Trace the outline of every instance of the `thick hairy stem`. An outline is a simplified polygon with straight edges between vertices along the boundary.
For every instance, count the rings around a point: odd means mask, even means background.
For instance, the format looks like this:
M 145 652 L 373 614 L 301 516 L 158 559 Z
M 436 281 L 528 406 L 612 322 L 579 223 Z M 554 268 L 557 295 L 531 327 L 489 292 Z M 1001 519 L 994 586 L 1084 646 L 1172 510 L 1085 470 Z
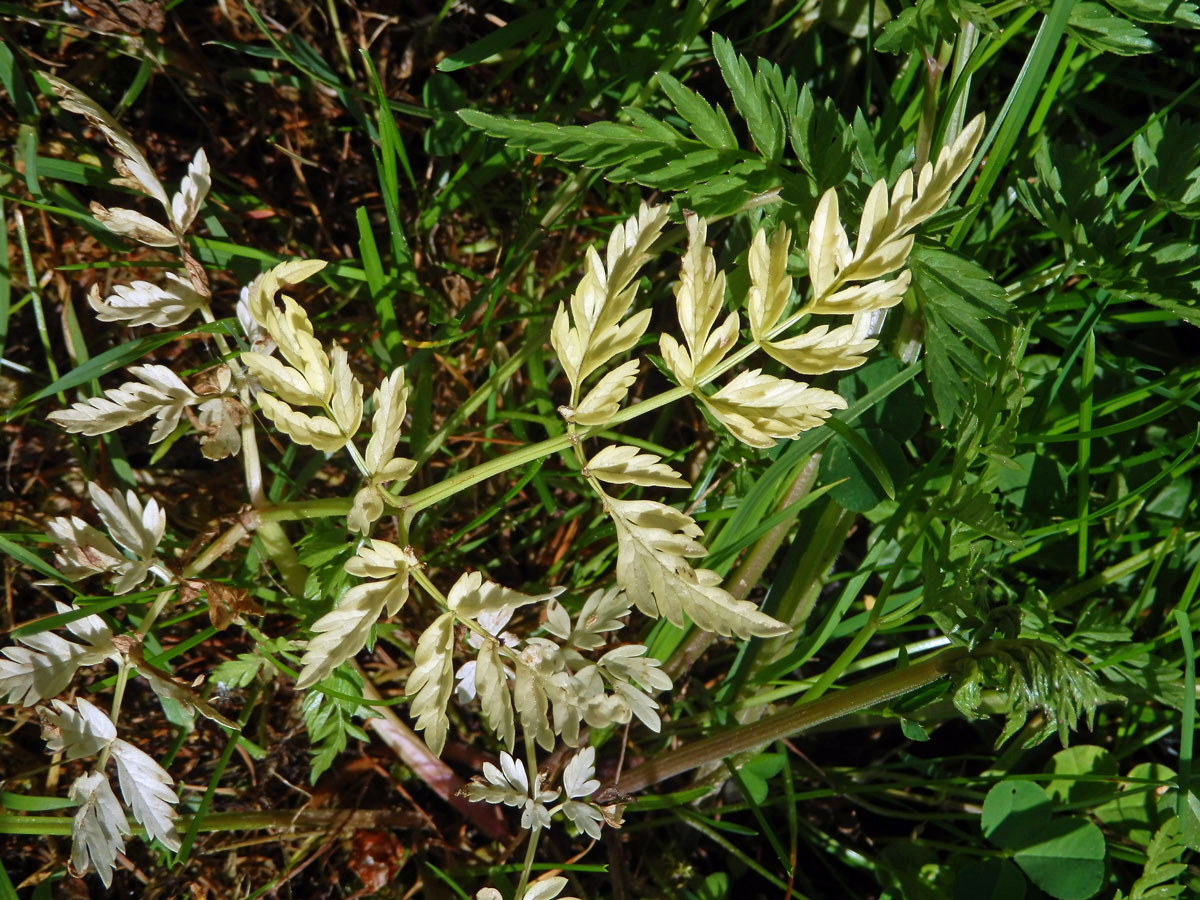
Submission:
M 707 738 L 668 751 L 625 772 L 617 782 L 604 785 L 597 796 L 600 802 L 638 791 L 669 778 L 734 755 L 766 745 L 775 740 L 788 737 L 818 725 L 890 700 L 936 681 L 951 673 L 968 654 L 964 649 L 954 649 L 809 703 L 800 705 L 750 724 L 722 731 Z

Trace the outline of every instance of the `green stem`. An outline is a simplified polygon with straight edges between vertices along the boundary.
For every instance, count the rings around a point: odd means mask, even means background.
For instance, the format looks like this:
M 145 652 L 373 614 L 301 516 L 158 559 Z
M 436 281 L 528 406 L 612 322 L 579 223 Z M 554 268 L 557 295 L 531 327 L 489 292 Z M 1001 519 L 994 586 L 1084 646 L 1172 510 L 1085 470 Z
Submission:
M 660 756 L 632 768 L 621 775 L 619 781 L 605 785 L 600 791 L 618 795 L 634 793 L 666 779 L 793 735 L 815 726 L 896 698 L 949 675 L 968 654 L 966 650 L 956 648 L 925 660 L 808 703 L 804 703 L 753 723 L 728 729 L 701 740 L 672 749 Z

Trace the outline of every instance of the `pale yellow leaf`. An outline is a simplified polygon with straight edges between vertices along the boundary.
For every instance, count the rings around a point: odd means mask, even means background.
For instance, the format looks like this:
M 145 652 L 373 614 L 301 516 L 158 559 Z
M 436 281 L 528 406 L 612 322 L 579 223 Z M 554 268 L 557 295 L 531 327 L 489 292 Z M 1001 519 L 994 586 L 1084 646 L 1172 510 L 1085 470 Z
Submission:
M 843 248 L 848 248 L 848 239 L 840 222 L 838 198 L 835 189 L 830 188 L 822 195 L 810 226 L 807 252 L 810 278 L 814 297 L 819 297 L 832 285 L 840 270 L 843 257 L 848 254 Z
M 839 395 L 830 391 L 811 387 L 804 383 L 767 375 L 760 370 L 749 370 L 738 374 L 730 383 L 711 396 L 702 397 L 707 409 L 741 441 L 751 446 L 765 448 L 772 447 L 777 440 L 794 438 L 804 431 L 822 424 L 833 409 L 846 409 L 846 401 Z
M 748 256 L 748 263 L 751 285 L 747 300 L 747 310 L 752 333 L 757 342 L 766 340 L 784 312 L 792 292 L 792 280 L 787 271 L 787 259 L 791 244 L 791 233 L 786 227 L 780 226 L 773 235 L 768 245 L 764 229 L 759 229 L 755 235 Z
M 279 430 L 298 442 L 326 452 L 333 452 L 344 446 L 348 439 L 333 421 L 321 416 L 309 416 L 296 410 L 267 393 L 259 393 L 258 400 L 262 411 Z
M 287 403 L 303 406 L 323 404 L 324 398 L 314 392 L 302 372 L 281 362 L 275 358 L 249 351 L 241 354 L 241 359 L 249 374 L 258 380 L 262 387 Z
M 406 406 L 409 390 L 405 382 L 403 368 L 397 368 L 373 394 L 375 409 L 372 418 L 372 434 L 368 442 L 365 454 L 365 460 L 371 474 L 379 475 L 393 459 L 406 413 Z
M 564 406 L 560 411 L 567 420 L 580 425 L 591 426 L 607 424 L 619 410 L 636 378 L 640 362 L 635 359 L 626 362 L 606 373 L 591 389 L 574 410 Z
M 708 570 L 693 570 L 685 558 L 705 555 L 705 549 L 692 539 L 702 532 L 690 517 L 668 507 L 643 501 L 623 501 L 607 498 L 606 505 L 616 527 L 618 542 L 617 582 L 645 614 L 665 617 L 676 626 L 685 627 L 689 618 L 702 629 L 724 635 L 734 634 L 740 637 L 781 635 L 790 629 L 760 611 L 753 603 L 738 600 L 720 587 L 720 576 Z
M 905 270 L 898 274 L 896 278 L 888 281 L 874 281 L 863 284 L 851 285 L 824 297 L 810 307 L 813 314 L 857 314 L 874 310 L 886 309 L 896 305 L 901 301 L 911 282 L 911 271 Z
M 434 755 L 440 755 L 444 745 L 449 723 L 445 710 L 453 689 L 453 665 L 454 612 L 446 612 L 437 617 L 419 638 L 413 657 L 414 666 L 406 685 L 406 694 L 411 697 L 410 712 L 416 719 L 416 729 L 424 732 L 425 742 Z
M 769 355 L 797 373 L 815 375 L 855 368 L 866 361 L 865 354 L 875 347 L 878 342 L 869 336 L 864 336 L 855 323 L 830 330 L 828 325 L 821 325 L 793 338 L 781 341 L 763 343 L 763 348 Z
M 268 326 L 277 293 L 282 289 L 300 283 L 324 269 L 327 263 L 321 260 L 305 260 L 297 259 L 280 263 L 259 277 L 252 285 L 247 299 L 250 312 L 254 319 L 263 327 Z
M 350 369 L 346 350 L 340 346 L 334 346 L 331 353 L 332 360 L 331 373 L 333 385 L 330 407 L 335 421 L 345 436 L 352 437 L 358 431 L 363 413 L 363 386 L 353 375 Z
M 490 637 L 483 642 L 476 661 L 475 683 L 482 713 L 488 726 L 504 743 L 509 750 L 513 749 L 515 738 L 515 724 L 507 674 L 499 656 L 499 643 Z
M 635 447 L 624 445 L 608 445 L 598 452 L 587 463 L 585 473 L 606 482 L 618 484 L 633 484 L 642 486 L 687 487 L 687 482 L 669 466 L 661 462 L 661 457 L 651 453 L 644 453 Z

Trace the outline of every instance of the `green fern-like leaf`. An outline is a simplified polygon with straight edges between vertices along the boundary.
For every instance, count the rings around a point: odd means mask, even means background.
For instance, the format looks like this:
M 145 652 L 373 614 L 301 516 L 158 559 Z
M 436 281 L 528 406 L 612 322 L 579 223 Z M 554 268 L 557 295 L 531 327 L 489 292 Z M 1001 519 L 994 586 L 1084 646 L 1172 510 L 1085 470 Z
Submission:
M 959 668 L 954 703 L 967 716 L 978 717 L 984 688 L 993 688 L 1007 697 L 1006 724 L 995 745 L 1001 746 L 1023 728 L 1032 715 L 1040 714 L 1040 721 L 1027 741 L 1027 746 L 1035 745 L 1056 732 L 1064 746 L 1068 743 L 1068 734 L 1084 717 L 1091 726 L 1096 708 L 1103 703 L 1117 698 L 1102 687 L 1091 671 L 1068 654 L 1045 642 L 1029 639 L 991 641 L 983 645 Z
M 306 694 L 303 706 L 303 713 L 311 747 L 311 781 L 315 784 L 323 772 L 328 769 L 338 754 L 345 750 L 350 737 L 364 741 L 368 740 L 367 734 L 352 720 L 356 717 L 365 719 L 379 716 L 371 707 L 362 703 L 362 680 L 354 671 L 342 666 L 316 685 Z
M 1156 832 L 1147 849 L 1147 859 L 1141 876 L 1133 885 L 1128 896 L 1119 891 L 1114 900 L 1169 900 L 1182 894 L 1186 888 L 1185 884 L 1171 883 L 1188 869 L 1187 865 L 1181 861 L 1186 846 L 1178 817 L 1170 817 Z

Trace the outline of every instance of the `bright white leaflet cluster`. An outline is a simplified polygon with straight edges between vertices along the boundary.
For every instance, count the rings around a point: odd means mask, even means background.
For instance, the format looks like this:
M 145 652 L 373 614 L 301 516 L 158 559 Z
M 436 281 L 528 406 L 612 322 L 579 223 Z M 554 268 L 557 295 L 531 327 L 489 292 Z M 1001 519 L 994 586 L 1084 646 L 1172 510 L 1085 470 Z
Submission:
M 73 708 L 58 698 L 36 709 L 45 724 L 44 735 L 49 751 L 63 753 L 68 760 L 92 757 L 116 760 L 121 796 L 147 834 L 174 851 L 181 845 L 175 827 L 177 797 L 170 776 L 145 752 L 117 737 L 116 727 L 104 712 L 82 697 Z M 78 641 L 66 639 L 48 630 L 16 638 L 21 646 L 4 648 L 0 661 L 0 693 L 13 703 L 31 707 L 65 690 L 79 668 L 122 658 L 123 651 L 102 619 L 96 615 L 83 615 L 67 620 L 65 627 Z M 68 795 L 79 807 L 73 820 L 71 869 L 78 876 L 92 866 L 107 887 L 111 882 L 113 867 L 130 829 L 123 810 L 101 766 L 78 777 L 72 784 Z M 80 613 L 77 608 L 58 602 L 59 614 Z
M 449 700 L 478 701 L 485 723 L 511 751 L 517 724 L 547 751 L 559 737 L 577 747 L 583 725 L 600 728 L 637 719 L 656 731 L 661 726 L 654 696 L 672 685 L 643 645 L 609 643 L 633 607 L 648 615 L 737 637 L 781 635 L 788 628 L 722 588 L 720 575 L 689 562 L 707 555 L 694 518 L 660 501 L 619 497 L 608 486 L 687 487 L 686 481 L 656 455 L 613 443 L 584 460 L 583 472 L 614 524 L 617 537 L 616 587 L 589 595 L 574 622 L 553 591 L 532 596 L 499 586 L 476 571 L 461 574 L 417 642 L 407 687 L 411 713 L 433 752 L 440 753 L 447 736 Z M 740 351 L 740 315 L 725 311 L 727 281 L 708 246 L 706 222 L 686 214 L 688 244 L 675 294 L 681 342 L 668 333 L 660 336 L 661 355 L 674 376 L 738 441 L 766 448 L 819 425 L 846 401 L 835 393 L 751 367 L 712 391 L 708 386 L 758 349 L 802 376 L 855 368 L 875 345 L 870 328 L 878 312 L 898 303 L 909 286 L 907 263 L 916 226 L 942 208 L 983 133 L 978 118 L 933 163 L 902 174 L 890 194 L 882 180 L 870 190 L 852 251 L 832 188 L 819 200 L 806 247 L 810 296 L 797 304 L 788 265 L 792 237 L 786 228 L 756 232 L 748 256 L 746 310 L 752 342 Z M 346 523 L 364 538 L 345 570 L 361 580 L 313 625 L 297 686 L 313 686 L 368 644 L 379 617 L 397 615 L 409 598 L 409 573 L 421 564 L 412 550 L 369 535 L 415 468 L 415 461 L 396 455 L 409 397 L 402 370 L 394 370 L 373 393 L 371 435 L 364 455 L 353 444 L 365 414 L 364 391 L 342 346 L 323 347 L 303 306 L 282 292 L 321 271 L 324 261 L 298 260 L 277 265 L 244 290 L 237 314 L 249 347 L 239 358 L 263 415 L 291 439 L 324 452 L 348 451 L 364 476 Z M 589 247 L 582 281 L 552 323 L 551 341 L 571 387 L 570 404 L 560 410 L 573 432 L 612 425 L 638 379 L 640 360 L 613 361 L 635 348 L 650 324 L 651 310 L 633 311 L 640 274 L 668 222 L 666 207 L 646 205 L 614 230 L 603 255 Z M 186 413 L 213 459 L 237 452 L 249 394 L 230 395 L 230 370 L 222 366 L 192 387 L 162 365 L 131 367 L 135 379 L 50 416 L 68 430 L 95 435 L 154 417 L 153 442 L 175 433 Z M 64 573 L 73 578 L 106 573 L 116 594 L 131 590 L 157 569 L 154 554 L 165 523 L 156 504 L 93 490 L 92 498 L 112 540 L 79 518 L 58 519 L 51 527 Z M 206 158 L 199 152 L 174 197 L 169 196 L 132 140 L 109 115 L 67 83 L 51 79 L 66 109 L 83 114 L 101 131 L 117 153 L 122 182 L 162 203 L 170 228 L 133 210 L 95 208 L 95 214 L 110 230 L 154 246 L 174 246 L 194 220 L 210 184 Z M 468 790 L 476 799 L 521 806 L 525 827 L 545 827 L 558 811 L 595 837 L 604 814 L 585 800 L 596 788 L 592 750 L 578 752 L 563 777 L 564 802 L 550 809 L 559 792 L 529 779 L 507 754 Z M 0 687 L 28 704 L 63 689 L 78 666 L 104 659 L 103 642 L 86 646 L 41 634 L 3 652 Z M 170 275 L 159 285 L 139 281 L 91 301 L 102 320 L 175 326 L 208 303 L 189 281 Z M 77 782 L 84 862 L 109 863 L 126 828 L 106 779 L 94 772 Z M 519 608 L 535 604 L 547 608 L 542 634 L 520 637 L 505 630 Z M 137 817 L 162 809 L 160 800 L 126 798 Z M 852 317 L 845 325 L 808 324 L 812 315 Z M 475 657 L 455 667 L 462 643 Z M 797 334 L 786 334 L 798 322 L 811 326 Z
M 117 853 L 124 849 L 124 840 L 130 829 L 125 813 L 114 793 L 104 767 L 108 759 L 115 760 L 121 795 L 136 821 L 145 828 L 147 837 L 157 840 L 170 850 L 179 850 L 181 842 L 175 827 L 177 797 L 169 774 L 145 752 L 117 737 L 116 727 L 104 712 L 84 698 L 77 698 L 75 708 L 60 700 L 52 700 L 52 708 L 39 707 L 44 723 L 43 736 L 50 751 L 64 754 L 67 760 L 100 757 L 96 769 L 75 778 L 68 795 L 79 807 L 73 820 L 71 862 L 72 873 L 79 875 L 93 867 L 106 887 L 110 886 Z
M 149 442 L 160 443 L 180 428 L 184 415 L 199 435 L 202 451 L 207 458 L 221 459 L 240 452 L 239 427 L 247 412 L 231 390 L 231 375 L 227 366 L 220 365 L 199 376 L 191 387 L 167 367 L 160 365 L 131 366 L 127 372 L 137 378 L 73 404 L 69 409 L 53 412 L 47 418 L 71 432 L 92 435 L 105 434 L 149 418 L 157 420 Z M 161 204 L 168 226 L 133 209 L 107 208 L 93 202 L 91 212 L 108 230 L 151 247 L 174 247 L 193 224 L 211 186 L 210 168 L 203 149 L 198 150 L 176 192 L 170 196 L 132 138 L 106 111 L 72 85 L 52 75 L 43 74 L 60 99 L 61 108 L 83 116 L 103 135 L 116 154 L 115 165 L 121 177 L 114 182 L 149 197 Z M 93 285 L 87 298 L 101 321 L 121 321 L 133 326 L 175 327 L 183 323 L 196 312 L 207 309 L 208 299 L 190 279 L 168 271 L 158 283 L 142 280 L 114 287 L 111 296 L 102 296 L 99 285 Z
M 595 777 L 595 748 L 588 747 L 575 754 L 563 770 L 561 790 L 549 790 L 544 787 L 545 776 L 539 772 L 531 783 L 526 770 L 507 752 L 500 752 L 500 767 L 484 762 L 482 776 L 477 776 L 462 791 L 468 798 L 521 809 L 521 827 L 528 829 L 549 827 L 553 817 L 560 814 L 569 820 L 583 833 L 594 839 L 601 837 L 601 824 L 612 817 L 611 811 L 585 800 L 600 788 L 600 783 Z M 561 797 L 563 802 L 549 806 Z

